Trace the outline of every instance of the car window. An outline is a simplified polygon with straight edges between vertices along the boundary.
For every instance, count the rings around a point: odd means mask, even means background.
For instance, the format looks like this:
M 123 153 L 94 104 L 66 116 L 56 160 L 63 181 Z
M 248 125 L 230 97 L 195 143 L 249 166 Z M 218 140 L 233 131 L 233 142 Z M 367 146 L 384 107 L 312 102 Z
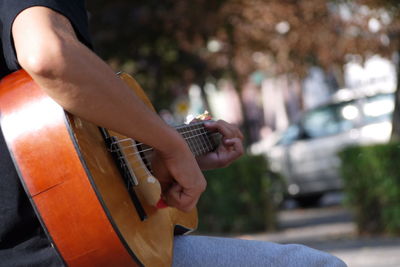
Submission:
M 394 110 L 395 103 L 394 98 L 394 94 L 380 94 L 368 98 L 364 101 L 362 109 L 364 117 L 365 123 L 371 123 L 391 120 L 391 117 Z
M 284 145 L 288 145 L 301 138 L 315 138 L 328 136 L 338 134 L 359 127 L 364 124 L 374 123 L 384 121 L 390 121 L 394 108 L 394 94 L 390 93 L 391 94 L 381 94 L 357 100 L 331 104 L 314 109 L 307 112 L 303 115 L 299 125 L 296 124 L 292 125 L 283 133 L 282 137 L 277 144 Z
M 282 135 L 281 139 L 277 142 L 277 145 L 289 145 L 291 144 L 299 138 L 300 134 L 300 130 L 299 126 L 294 124 L 294 125 L 289 126 Z
M 303 118 L 302 122 L 304 130 L 306 136 L 313 138 L 322 137 L 341 133 L 342 132 L 347 131 L 355 127 L 357 123 L 360 118 L 360 114 L 359 109 L 355 102 L 352 101 L 343 103 L 327 105 L 307 112 Z

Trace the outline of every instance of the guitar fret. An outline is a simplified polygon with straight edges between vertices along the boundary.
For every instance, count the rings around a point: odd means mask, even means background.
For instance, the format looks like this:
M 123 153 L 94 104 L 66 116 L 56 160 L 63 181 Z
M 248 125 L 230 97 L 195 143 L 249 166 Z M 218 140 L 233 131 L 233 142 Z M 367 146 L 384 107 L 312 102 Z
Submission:
M 190 127 L 186 129 L 184 130 L 186 130 L 183 134 L 184 139 L 185 139 L 188 144 L 190 149 L 195 156 L 196 154 L 196 148 L 195 143 L 193 139 L 192 137 L 191 139 L 190 133 L 191 135 Z
M 206 153 L 209 151 L 209 147 L 208 149 L 207 144 L 205 141 L 205 136 L 204 136 L 202 131 L 204 130 L 204 127 L 200 127 L 197 131 L 201 145 L 202 145 L 203 152 Z
M 195 145 L 193 141 L 195 141 L 191 138 L 190 133 L 191 133 L 190 128 L 186 127 L 180 127 L 182 128 L 178 129 L 178 133 L 179 131 L 183 137 L 186 141 L 191 151 L 195 156 L 196 154 L 196 150 Z
M 197 136 L 194 139 L 195 142 L 198 149 L 196 154 L 195 154 L 196 156 L 200 155 L 204 153 L 200 140 L 200 139 L 197 135 L 197 131 L 196 126 L 191 127 L 193 128 L 194 134 Z
M 211 151 L 215 148 L 216 144 L 210 140 L 209 134 L 204 126 L 202 122 L 193 124 L 180 126 L 175 129 L 182 135 L 182 136 L 186 141 L 193 154 L 197 156 L 204 154 Z
M 204 154 L 206 153 L 206 149 L 205 151 L 203 144 L 202 146 L 201 137 L 198 132 L 199 131 L 199 127 L 195 129 L 195 133 L 197 138 L 196 139 L 200 150 L 199 153 L 200 151 L 199 155 Z
M 192 145 L 192 151 L 195 156 L 197 156 L 197 151 L 196 142 L 195 138 L 193 138 L 191 137 L 192 133 L 192 128 L 191 130 L 192 126 L 190 124 L 188 127 L 188 131 L 187 135 L 188 137 L 188 141 L 189 139 Z
M 211 151 L 213 147 L 207 135 L 207 133 L 204 127 L 203 127 L 201 131 L 201 132 L 203 135 L 203 140 L 207 149 L 207 151 Z

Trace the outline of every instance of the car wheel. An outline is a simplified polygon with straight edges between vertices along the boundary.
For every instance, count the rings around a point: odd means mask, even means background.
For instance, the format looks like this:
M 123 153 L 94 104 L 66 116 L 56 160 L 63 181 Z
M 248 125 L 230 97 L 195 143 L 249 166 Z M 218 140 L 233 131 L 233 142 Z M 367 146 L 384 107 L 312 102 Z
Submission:
M 323 194 L 321 193 L 322 194 L 317 194 L 302 196 L 296 197 L 294 198 L 297 202 L 300 207 L 313 207 L 318 206 Z

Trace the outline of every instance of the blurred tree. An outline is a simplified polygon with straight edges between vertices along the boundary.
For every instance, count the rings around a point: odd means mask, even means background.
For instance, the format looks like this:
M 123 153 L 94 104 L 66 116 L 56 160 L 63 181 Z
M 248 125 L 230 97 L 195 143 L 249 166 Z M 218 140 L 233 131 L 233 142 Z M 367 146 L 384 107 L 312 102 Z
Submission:
M 226 2 L 223 10 L 231 23 L 234 30 L 234 53 L 237 57 L 235 64 L 239 71 L 246 73 L 248 68 L 255 65 L 260 54 L 254 54 L 260 52 L 266 54 L 274 60 L 274 65 L 278 67 L 274 72 L 294 72 L 304 75 L 311 65 L 318 65 L 327 69 L 336 64 L 342 66 L 345 61 L 345 54 L 372 52 L 390 56 L 391 50 L 387 48 L 393 48 L 395 44 L 382 42 L 381 36 L 385 29 L 380 32 L 373 32 L 368 29 L 369 18 L 379 15 L 379 11 L 371 11 L 364 14 L 359 11 L 360 5 L 351 3 L 347 1 L 291 0 L 238 0 Z M 251 64 L 242 64 L 251 60 L 256 61 Z
M 400 140 L 400 58 L 400 44 L 399 40 L 400 36 L 399 32 L 400 24 L 400 2 L 397 0 L 363 0 L 362 2 L 374 8 L 378 8 L 383 9 L 389 12 L 394 21 L 391 24 L 386 31 L 390 38 L 389 40 L 395 43 L 395 48 L 397 51 L 397 87 L 395 101 L 395 108 L 393 116 L 393 122 L 392 139 L 398 141 Z
M 153 100 L 158 108 L 167 108 L 174 98 L 185 93 L 190 83 L 196 83 L 203 87 L 208 77 L 228 76 L 234 83 L 239 92 L 252 72 L 260 69 L 274 76 L 290 72 L 293 77 L 303 78 L 311 66 L 320 66 L 325 70 L 335 73 L 340 82 L 343 65 L 346 61 L 346 55 L 355 54 L 366 56 L 378 53 L 390 58 L 399 46 L 398 38 L 399 24 L 395 19 L 395 11 L 399 4 L 396 0 L 332 0 L 328 1 L 312 0 L 191 0 L 139 0 L 135 1 L 119 0 L 88 0 L 88 9 L 92 13 L 91 24 L 95 46 L 98 53 L 117 69 L 133 73 L 150 93 Z M 371 19 L 378 21 L 379 27 L 371 29 Z M 249 126 L 244 119 L 245 133 Z
M 400 26 L 398 15 L 399 2 L 390 0 L 383 1 L 377 0 L 332 0 L 328 1 L 312 0 L 232 0 L 225 2 L 221 11 L 222 16 L 225 20 L 225 24 L 217 37 L 226 47 L 220 51 L 228 58 L 221 62 L 227 62 L 226 68 L 233 70 L 239 89 L 242 82 L 256 69 L 262 69 L 273 75 L 278 75 L 284 73 L 294 73 L 301 79 L 306 75 L 311 66 L 318 66 L 336 75 L 338 82 L 342 80 L 343 65 L 348 61 L 348 55 L 360 55 L 365 59 L 374 54 L 378 54 L 391 59 L 395 51 L 399 51 L 399 36 Z M 395 111 L 394 122 L 394 135 L 400 135 L 400 113 Z M 396 111 L 399 109 L 400 105 L 396 105 Z
M 154 102 L 156 107 L 160 109 L 169 107 L 173 98 L 186 93 L 186 88 L 192 83 L 203 85 L 208 71 L 207 62 L 202 58 L 206 45 L 207 39 L 213 34 L 215 22 L 218 18 L 218 11 L 223 1 L 215 1 L 195 0 L 191 1 L 173 0 L 158 1 L 154 0 L 139 0 L 135 1 L 119 0 L 110 1 L 104 0 L 87 0 L 88 8 L 91 14 L 90 21 L 96 51 L 116 69 L 128 72 L 134 75 L 149 93 Z

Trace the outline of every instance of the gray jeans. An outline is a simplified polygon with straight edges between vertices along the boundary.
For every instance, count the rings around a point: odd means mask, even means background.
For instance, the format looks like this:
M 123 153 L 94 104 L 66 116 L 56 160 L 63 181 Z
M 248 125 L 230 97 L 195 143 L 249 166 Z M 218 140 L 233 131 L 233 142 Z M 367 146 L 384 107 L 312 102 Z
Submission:
M 176 267 L 212 267 L 227 266 L 232 267 L 255 266 L 288 267 L 286 266 L 311 267 L 320 267 L 324 266 L 343 267 L 347 265 L 339 259 L 327 253 L 320 251 L 301 245 L 282 245 L 269 242 L 244 240 L 238 239 L 186 235 L 188 236 L 175 236 L 173 266 Z

